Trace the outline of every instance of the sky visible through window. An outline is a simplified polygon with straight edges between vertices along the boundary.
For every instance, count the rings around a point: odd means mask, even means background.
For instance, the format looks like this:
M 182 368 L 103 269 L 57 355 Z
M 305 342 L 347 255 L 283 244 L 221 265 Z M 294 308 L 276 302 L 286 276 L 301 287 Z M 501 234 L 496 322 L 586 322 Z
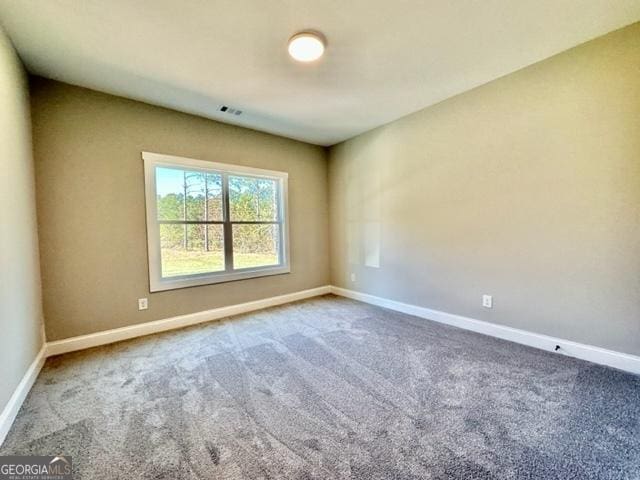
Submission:
M 156 168 L 156 189 L 157 195 L 164 196 L 171 193 L 177 193 L 182 191 L 184 181 L 183 170 L 168 168 Z

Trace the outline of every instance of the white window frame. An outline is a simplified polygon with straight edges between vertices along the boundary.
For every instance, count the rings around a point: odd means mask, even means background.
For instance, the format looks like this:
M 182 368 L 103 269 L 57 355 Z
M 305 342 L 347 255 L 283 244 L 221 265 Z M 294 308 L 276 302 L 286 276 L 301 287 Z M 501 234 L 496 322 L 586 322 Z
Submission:
M 290 273 L 288 203 L 288 173 L 242 166 L 193 159 L 149 152 L 141 152 L 144 163 L 149 276 L 150 292 L 154 292 L 268 276 Z M 164 167 L 193 170 L 221 174 L 223 178 L 223 220 L 212 222 L 195 222 L 207 224 L 222 224 L 224 233 L 225 271 L 162 278 L 161 264 L 160 223 L 157 213 L 156 178 L 156 167 Z M 252 176 L 278 181 L 279 201 L 279 210 L 278 221 L 231 222 L 229 212 L 227 177 L 231 175 Z M 279 265 L 233 269 L 232 232 L 232 224 L 280 224 L 279 255 L 280 261 Z

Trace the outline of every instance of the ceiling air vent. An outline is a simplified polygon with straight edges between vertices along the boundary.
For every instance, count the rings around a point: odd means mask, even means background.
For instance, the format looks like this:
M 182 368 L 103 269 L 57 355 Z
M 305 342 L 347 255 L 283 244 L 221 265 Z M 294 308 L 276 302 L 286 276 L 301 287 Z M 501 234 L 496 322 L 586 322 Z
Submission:
M 220 107 L 219 111 L 220 111 L 227 114 L 239 116 L 244 112 L 242 110 L 236 109 L 233 108 L 225 105 L 224 105 Z

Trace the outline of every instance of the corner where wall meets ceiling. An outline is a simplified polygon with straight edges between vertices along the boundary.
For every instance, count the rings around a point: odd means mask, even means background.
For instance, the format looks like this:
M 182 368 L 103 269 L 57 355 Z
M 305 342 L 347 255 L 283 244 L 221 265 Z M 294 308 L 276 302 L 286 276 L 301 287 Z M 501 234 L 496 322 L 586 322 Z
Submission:
M 53 2 L 0 0 L 0 19 L 30 72 L 57 80 L 323 146 L 332 145 L 568 49 L 586 41 L 640 20 L 640 3 L 636 0 L 540 0 L 533 2 L 498 0 L 491 2 L 451 2 L 443 0 L 403 0 L 397 3 L 380 0 L 323 1 L 289 0 L 258 9 L 256 0 L 193 2 L 189 8 L 173 0 L 156 0 L 150 9 L 148 2 L 64 0 Z M 287 52 L 287 43 L 294 33 L 307 30 L 322 32 L 327 48 L 320 60 L 304 63 L 294 61 Z M 224 104 L 244 113 L 232 116 L 220 110 Z

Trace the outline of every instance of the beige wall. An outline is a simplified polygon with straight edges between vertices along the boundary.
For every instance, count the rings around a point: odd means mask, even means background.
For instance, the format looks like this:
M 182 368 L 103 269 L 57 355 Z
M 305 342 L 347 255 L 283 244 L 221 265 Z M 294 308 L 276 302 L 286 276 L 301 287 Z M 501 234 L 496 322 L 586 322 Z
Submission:
M 481 87 L 367 133 L 330 149 L 330 198 L 332 281 L 336 285 L 404 302 L 640 355 L 640 24 L 635 24 Z M 481 294 L 494 295 L 494 309 L 481 308 Z
M 292 292 L 328 284 L 328 226 L 327 165 L 324 148 L 219 123 L 181 113 L 40 78 L 33 78 L 32 107 L 38 195 L 38 217 L 40 230 L 44 311 L 48 340 L 55 340 Z M 142 150 L 289 172 L 289 196 L 291 252 L 291 274 L 149 294 Z M 136 305 L 139 297 L 149 297 L 149 310 L 139 312 Z
M 0 297 L 0 412 L 3 409 L 43 344 L 41 332 L 42 321 L 35 192 L 27 79 L 21 64 L 5 34 L 0 28 L 0 206 Z

